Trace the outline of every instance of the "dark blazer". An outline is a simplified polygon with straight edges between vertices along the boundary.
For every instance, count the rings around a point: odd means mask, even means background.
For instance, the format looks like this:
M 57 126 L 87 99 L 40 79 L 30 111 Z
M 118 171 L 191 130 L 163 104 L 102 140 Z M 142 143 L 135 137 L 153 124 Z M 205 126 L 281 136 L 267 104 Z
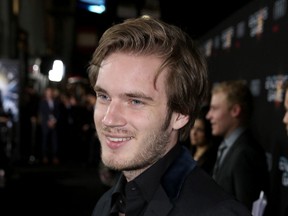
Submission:
M 259 198 L 260 192 L 262 189 L 267 196 L 269 193 L 269 178 L 267 162 L 265 152 L 263 148 L 259 145 L 248 130 L 247 130 L 241 134 L 227 153 L 221 165 L 217 174 L 214 178 L 219 185 L 227 192 L 233 195 L 240 201 L 246 205 L 250 209 L 252 209 L 252 202 Z
M 242 216 L 251 215 L 247 208 L 223 191 L 208 174 L 196 165 L 189 151 L 183 148 L 181 155 L 166 172 L 162 178 L 162 182 L 155 192 L 152 200 L 148 203 L 143 216 L 186 216 L 191 215 L 204 216 L 225 216 L 235 216 L 237 215 Z M 112 187 L 101 197 L 94 210 L 92 216 L 108 216 L 109 214 L 111 203 L 111 197 L 116 187 Z

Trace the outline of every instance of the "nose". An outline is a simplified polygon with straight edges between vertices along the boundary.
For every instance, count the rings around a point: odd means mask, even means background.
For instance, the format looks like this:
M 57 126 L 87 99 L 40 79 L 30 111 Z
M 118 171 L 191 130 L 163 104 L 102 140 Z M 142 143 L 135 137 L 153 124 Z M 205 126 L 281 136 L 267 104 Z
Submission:
M 127 123 L 126 122 L 124 115 L 124 107 L 120 104 L 117 102 L 115 102 L 111 101 L 102 120 L 102 123 L 106 126 L 112 127 L 123 126 Z

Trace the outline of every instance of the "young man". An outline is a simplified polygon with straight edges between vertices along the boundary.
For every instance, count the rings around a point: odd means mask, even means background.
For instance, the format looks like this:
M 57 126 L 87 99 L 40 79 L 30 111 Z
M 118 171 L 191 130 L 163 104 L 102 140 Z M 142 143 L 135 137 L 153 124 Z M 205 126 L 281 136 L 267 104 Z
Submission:
M 94 114 L 96 129 L 101 145 L 101 158 L 106 167 L 123 172 L 116 184 L 104 194 L 97 204 L 93 212 L 93 216 L 110 215 L 160 215 L 250 215 L 249 211 L 223 191 L 204 171 L 197 167 L 188 150 L 180 145 L 179 141 L 186 139 L 202 102 L 205 98 L 207 86 L 207 76 L 205 60 L 187 34 L 183 32 L 178 28 L 149 17 L 145 16 L 137 19 L 131 19 L 113 26 L 104 33 L 94 53 L 89 70 L 89 76 L 97 97 L 96 108 Z
M 265 151 L 255 140 L 248 128 L 253 109 L 253 98 L 249 88 L 243 80 L 235 81 L 225 81 L 217 84 L 212 88 L 212 92 L 210 105 L 210 109 L 206 117 L 209 119 L 212 125 L 212 134 L 216 136 L 222 136 L 223 140 L 218 149 L 218 157 L 214 169 L 213 177 L 220 186 L 227 192 L 234 196 L 251 210 L 254 201 L 259 198 L 262 189 L 267 196 L 269 188 L 269 177 Z

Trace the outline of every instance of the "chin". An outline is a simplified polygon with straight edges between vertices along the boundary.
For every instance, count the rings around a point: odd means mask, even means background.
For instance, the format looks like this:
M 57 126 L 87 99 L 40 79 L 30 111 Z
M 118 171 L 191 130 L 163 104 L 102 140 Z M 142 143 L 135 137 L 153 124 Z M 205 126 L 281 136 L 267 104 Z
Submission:
M 118 168 L 119 164 L 117 163 L 113 160 L 114 161 L 108 160 L 107 160 L 104 158 L 102 158 L 102 161 L 105 166 L 109 168 L 114 170 L 118 170 L 119 166 Z
M 126 161 L 124 157 L 122 156 L 124 155 L 120 155 L 118 156 L 114 154 L 106 153 L 108 154 L 102 154 L 102 160 L 105 165 L 110 168 L 116 170 L 122 170 L 122 169 L 124 165 L 123 161 Z

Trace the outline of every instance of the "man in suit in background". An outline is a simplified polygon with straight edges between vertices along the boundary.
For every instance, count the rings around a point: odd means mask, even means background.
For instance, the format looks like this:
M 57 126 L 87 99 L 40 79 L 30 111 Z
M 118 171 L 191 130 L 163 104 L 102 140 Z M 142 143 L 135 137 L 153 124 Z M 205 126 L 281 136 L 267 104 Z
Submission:
M 59 163 L 58 153 L 59 149 L 58 142 L 58 133 L 57 122 L 59 118 L 60 113 L 59 104 L 57 100 L 55 100 L 54 95 L 54 89 L 49 86 L 45 89 L 43 98 L 40 102 L 39 109 L 39 116 L 41 125 L 42 133 L 42 146 L 41 144 L 42 162 L 46 165 L 49 161 L 49 156 L 53 157 L 52 158 L 52 163 L 56 165 L 57 164 Z
M 233 81 L 224 81 L 213 86 L 210 105 L 210 109 L 206 116 L 211 122 L 213 135 L 223 137 L 223 140 L 218 149 L 218 157 L 214 167 L 213 177 L 219 185 L 223 187 L 225 191 L 233 195 L 252 211 L 253 202 L 258 199 L 261 191 L 268 195 L 269 187 L 269 175 L 265 152 L 261 145 L 257 143 L 249 129 L 249 120 L 251 119 L 253 108 L 253 97 L 245 81 L 239 80 Z

